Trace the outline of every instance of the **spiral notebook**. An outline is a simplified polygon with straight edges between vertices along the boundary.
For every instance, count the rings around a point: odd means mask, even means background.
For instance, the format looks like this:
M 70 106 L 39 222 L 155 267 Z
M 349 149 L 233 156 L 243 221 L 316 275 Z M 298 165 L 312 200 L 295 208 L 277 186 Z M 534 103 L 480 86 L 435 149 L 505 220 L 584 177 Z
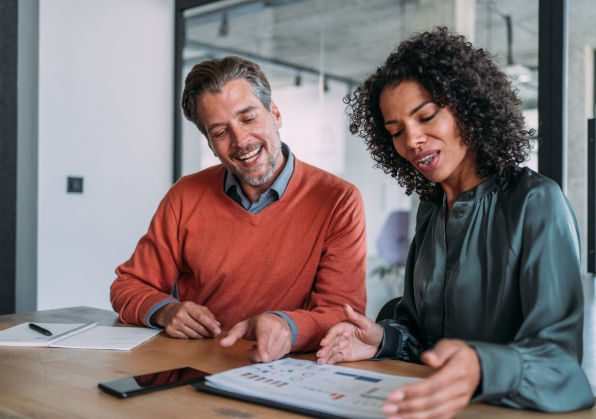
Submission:
M 130 350 L 158 334 L 161 330 L 138 327 L 122 327 L 100 326 L 95 322 L 86 324 L 40 323 L 34 323 L 51 332 L 53 336 L 46 336 L 31 329 L 28 323 L 23 323 L 5 330 L 0 331 L 0 346 L 49 347 L 58 348 L 117 350 Z

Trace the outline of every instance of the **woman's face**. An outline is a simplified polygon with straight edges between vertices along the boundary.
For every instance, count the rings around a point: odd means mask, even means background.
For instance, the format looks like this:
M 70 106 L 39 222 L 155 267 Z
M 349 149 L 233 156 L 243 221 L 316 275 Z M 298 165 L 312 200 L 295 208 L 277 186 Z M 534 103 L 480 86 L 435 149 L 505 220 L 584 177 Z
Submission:
M 385 127 L 392 137 L 394 146 L 398 154 L 410 162 L 428 181 L 441 184 L 444 190 L 451 189 L 457 194 L 478 184 L 476 172 L 475 155 L 463 141 L 454 114 L 449 107 L 440 107 L 432 101 L 429 92 L 418 82 L 406 80 L 395 86 L 386 86 L 380 97 L 380 107 L 384 120 Z

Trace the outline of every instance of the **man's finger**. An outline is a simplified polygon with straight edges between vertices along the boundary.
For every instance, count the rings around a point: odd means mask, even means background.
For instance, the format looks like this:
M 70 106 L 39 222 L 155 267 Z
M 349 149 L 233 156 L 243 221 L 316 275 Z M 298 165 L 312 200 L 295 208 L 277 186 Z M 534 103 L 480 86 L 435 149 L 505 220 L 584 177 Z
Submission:
M 165 330 L 166 334 L 171 337 L 175 338 L 184 339 L 188 339 L 188 336 L 181 331 L 173 327 L 169 326 L 165 328 Z
M 196 322 L 203 326 L 209 332 L 203 336 L 217 336 L 221 334 L 220 323 L 216 319 L 214 315 L 209 311 L 207 307 L 202 306 L 198 306 L 188 310 L 189 316 Z M 195 329 L 198 332 L 202 334 L 199 330 Z
M 180 331 L 189 338 L 198 339 L 210 336 L 209 332 L 199 324 L 195 323 L 192 325 L 181 325 L 179 328 Z
M 256 346 L 257 362 L 270 362 L 270 353 L 271 335 L 275 332 L 270 329 L 265 327 L 261 324 L 257 324 L 255 335 L 256 339 Z
M 234 345 L 237 341 L 239 339 L 245 336 L 248 331 L 249 327 L 249 320 L 245 320 L 240 322 L 233 326 L 225 337 L 220 340 L 220 345 L 226 347 Z

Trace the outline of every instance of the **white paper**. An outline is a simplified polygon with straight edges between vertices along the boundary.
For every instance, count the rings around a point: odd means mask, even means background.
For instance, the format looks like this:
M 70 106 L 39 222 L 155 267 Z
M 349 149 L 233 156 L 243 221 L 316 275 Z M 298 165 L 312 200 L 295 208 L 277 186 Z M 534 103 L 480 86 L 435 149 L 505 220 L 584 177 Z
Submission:
M 5 330 L 0 331 L 0 346 L 56 347 L 63 348 L 129 350 L 137 346 L 160 332 L 160 330 L 137 327 L 121 327 L 99 326 L 95 322 L 87 324 L 81 323 L 74 324 L 52 323 L 44 323 L 36 322 L 36 324 L 52 332 L 53 336 L 46 336 L 29 328 L 29 323 L 23 323 Z
M 416 378 L 378 373 L 352 368 L 330 365 L 318 365 L 316 362 L 287 358 L 266 364 L 256 364 L 223 372 L 206 377 L 206 383 L 211 386 L 237 393 L 349 418 L 385 418 L 381 410 L 390 392 L 397 388 L 421 380 Z
M 138 327 L 119 327 L 97 326 L 82 333 L 59 341 L 51 345 L 53 347 L 68 348 L 91 349 L 118 350 L 128 350 L 132 349 L 145 341 L 161 332 L 160 330 Z

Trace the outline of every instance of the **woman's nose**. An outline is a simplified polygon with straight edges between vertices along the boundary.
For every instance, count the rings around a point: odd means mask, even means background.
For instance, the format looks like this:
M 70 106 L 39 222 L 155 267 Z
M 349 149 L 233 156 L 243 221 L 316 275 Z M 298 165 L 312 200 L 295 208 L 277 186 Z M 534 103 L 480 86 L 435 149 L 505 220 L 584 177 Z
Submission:
M 420 147 L 426 140 L 426 136 L 419 127 L 409 127 L 405 129 L 404 134 L 406 137 L 406 144 L 408 148 L 412 149 L 416 149 Z

